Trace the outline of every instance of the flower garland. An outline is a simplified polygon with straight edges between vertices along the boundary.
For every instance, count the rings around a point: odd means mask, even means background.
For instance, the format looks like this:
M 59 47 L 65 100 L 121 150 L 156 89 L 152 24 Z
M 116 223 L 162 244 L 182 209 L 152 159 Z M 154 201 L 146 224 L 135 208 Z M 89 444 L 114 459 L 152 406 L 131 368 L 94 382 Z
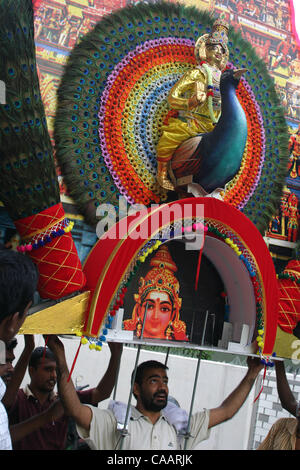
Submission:
M 208 82 L 207 88 L 208 108 L 210 117 L 213 123 L 213 124 L 217 124 L 218 120 L 215 116 L 213 109 L 213 97 L 214 95 L 213 88 L 212 72 L 210 67 L 205 61 L 201 61 L 200 64 L 205 69 L 207 76 L 207 84 Z

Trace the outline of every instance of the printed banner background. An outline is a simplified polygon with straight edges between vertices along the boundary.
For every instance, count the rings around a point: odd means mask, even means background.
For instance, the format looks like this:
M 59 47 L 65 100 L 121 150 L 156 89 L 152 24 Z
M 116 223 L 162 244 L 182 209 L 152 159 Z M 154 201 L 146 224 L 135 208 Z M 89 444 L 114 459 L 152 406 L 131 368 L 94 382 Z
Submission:
M 270 224 L 267 236 L 272 239 L 287 242 L 291 248 L 299 236 L 300 160 L 300 134 L 296 134 L 300 123 L 300 59 L 293 19 L 293 8 L 290 0 L 252 0 L 248 2 L 237 0 L 182 0 L 182 3 L 213 11 L 216 16 L 225 11 L 229 16 L 231 25 L 240 31 L 244 38 L 249 41 L 266 63 L 269 70 L 274 79 L 277 90 L 286 111 L 286 118 L 290 136 L 290 162 L 287 169 L 286 186 L 283 192 L 281 205 L 276 215 Z M 53 136 L 53 121 L 56 103 L 56 93 L 64 65 L 74 45 L 105 15 L 127 5 L 138 3 L 134 0 L 40 0 L 36 2 L 35 23 L 36 46 L 42 93 L 50 132 Z M 66 190 L 58 170 L 62 199 L 68 201 Z
M 209 260 L 203 255 L 201 261 L 201 269 L 197 293 L 194 288 L 198 259 L 198 252 L 186 250 L 185 243 L 178 241 L 173 241 L 166 244 L 172 259 L 177 268 L 177 272 L 173 274 L 177 278 L 180 287 L 179 296 L 182 300 L 182 305 L 180 311 L 180 320 L 186 323 L 186 334 L 191 342 L 195 344 L 201 344 L 204 325 L 207 310 L 214 312 L 214 314 L 210 314 L 204 340 L 205 344 L 217 346 L 222 334 L 224 318 L 224 298 L 222 294 L 224 290 L 224 286 L 222 281 L 215 268 Z M 151 268 L 150 263 L 155 253 L 141 265 L 130 284 L 124 300 L 124 320 L 131 319 L 134 306 L 135 305 L 134 296 L 138 291 L 138 284 L 141 277 L 144 278 Z M 210 279 L 214 279 L 213 284 Z

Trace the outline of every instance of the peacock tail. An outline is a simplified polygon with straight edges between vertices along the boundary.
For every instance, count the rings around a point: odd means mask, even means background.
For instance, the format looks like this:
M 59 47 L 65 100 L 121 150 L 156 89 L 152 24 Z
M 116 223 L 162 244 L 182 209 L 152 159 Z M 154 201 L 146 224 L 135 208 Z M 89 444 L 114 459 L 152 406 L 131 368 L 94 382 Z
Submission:
M 210 31 L 215 18 L 210 13 L 180 4 L 160 2 L 153 4 L 140 4 L 124 8 L 103 18 L 75 47 L 69 57 L 58 92 L 58 102 L 55 121 L 56 156 L 69 193 L 88 224 L 93 224 L 97 221 L 96 210 L 101 204 L 108 203 L 118 208 L 119 197 L 124 196 L 128 202 L 148 205 L 166 201 L 170 195 L 156 184 L 156 145 L 160 137 L 162 124 L 171 114 L 166 98 L 170 90 L 183 73 L 195 66 L 194 45 L 199 36 Z M 229 44 L 230 56 L 228 67 L 235 68 L 245 67 L 248 71 L 240 83 L 237 94 L 247 116 L 248 138 L 240 171 L 226 187 L 225 200 L 245 213 L 263 234 L 279 203 L 285 178 L 288 159 L 288 134 L 283 112 L 276 94 L 273 81 L 264 63 L 257 55 L 253 47 L 231 28 L 229 32 Z
M 38 291 L 42 298 L 59 299 L 82 289 L 86 281 L 71 233 L 72 223 L 66 219 L 60 196 L 58 180 L 53 155 L 53 149 L 48 132 L 37 72 L 35 54 L 33 11 L 31 0 L 0 0 L 0 56 L 2 61 L 0 71 L 0 80 L 5 84 L 6 90 L 5 104 L 0 105 L 0 198 L 22 239 L 22 243 L 17 249 L 28 254 L 38 267 L 39 273 Z
M 1 60 L 0 79 L 5 85 L 6 96 L 5 104 L 0 105 L 0 172 L 1 176 L 0 199 L 5 206 L 12 220 L 16 220 L 38 213 L 47 208 L 56 204 L 60 201 L 59 187 L 54 163 L 52 147 L 48 132 L 43 103 L 41 97 L 36 66 L 33 19 L 33 10 L 31 0 L 0 0 L 0 54 Z
M 248 129 L 248 138 L 241 167 L 239 172 L 228 185 L 225 196 L 225 200 L 244 212 L 247 217 L 251 220 L 264 235 L 269 221 L 275 213 L 279 205 L 286 177 L 288 157 L 288 141 L 289 137 L 288 130 L 284 115 L 284 111 L 274 87 L 274 80 L 269 73 L 264 61 L 258 57 L 252 46 L 242 38 L 240 34 L 231 29 L 230 34 L 229 48 L 230 52 L 229 59 L 229 67 L 240 68 L 247 68 L 247 72 L 236 92 L 246 114 Z

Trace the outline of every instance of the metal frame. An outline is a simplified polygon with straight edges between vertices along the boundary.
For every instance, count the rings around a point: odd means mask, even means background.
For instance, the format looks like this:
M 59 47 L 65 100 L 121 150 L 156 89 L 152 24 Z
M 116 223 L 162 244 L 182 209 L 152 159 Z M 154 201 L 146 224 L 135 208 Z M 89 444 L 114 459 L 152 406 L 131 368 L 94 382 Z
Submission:
M 122 430 L 120 431 L 121 435 L 120 445 L 118 450 L 122 450 L 123 448 L 125 438 L 128 434 L 128 425 L 131 402 L 136 373 L 142 345 L 138 344 L 137 352 L 135 362 L 134 370 L 132 374 L 132 378 L 130 391 L 128 399 L 126 412 L 124 424 Z M 190 428 L 197 385 L 199 375 L 202 352 L 200 349 L 199 353 L 195 375 L 192 395 L 187 426 L 187 430 L 184 436 L 184 450 L 186 450 L 188 442 L 190 435 Z M 144 339 L 143 338 L 144 328 L 147 315 L 148 306 L 147 302 L 144 316 L 140 340 Z M 115 400 L 118 378 L 119 374 L 120 362 L 119 363 L 116 382 L 113 396 Z M 165 359 L 165 365 L 167 365 L 170 351 L 171 347 L 168 347 Z

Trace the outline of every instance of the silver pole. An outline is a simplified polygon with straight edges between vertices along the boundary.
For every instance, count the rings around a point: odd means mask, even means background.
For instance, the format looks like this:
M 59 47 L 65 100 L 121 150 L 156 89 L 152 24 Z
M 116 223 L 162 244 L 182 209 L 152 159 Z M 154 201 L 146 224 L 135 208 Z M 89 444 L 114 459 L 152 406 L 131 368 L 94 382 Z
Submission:
M 165 361 L 165 366 L 166 366 L 168 361 L 170 349 L 170 347 L 168 347 L 167 350 Z
M 201 345 L 205 344 L 204 343 L 206 330 L 208 317 L 208 311 L 207 309 L 206 313 L 204 325 L 202 336 Z
M 116 395 L 118 382 L 120 369 L 121 357 L 120 355 L 118 362 L 118 365 L 115 384 L 114 386 L 113 399 L 114 401 L 116 397 Z
M 212 332 L 211 345 L 213 345 L 214 341 L 214 337 L 215 321 L 215 314 L 211 314 L 213 315 L 213 319 Z
M 138 347 L 135 364 L 130 391 L 128 401 L 125 419 L 123 428 L 121 432 L 121 437 L 120 448 L 118 449 L 122 450 L 124 441 L 124 439 L 128 433 L 127 428 L 126 430 L 129 417 L 129 413 L 131 404 L 131 399 L 132 397 L 135 380 L 137 367 L 140 354 L 141 346 L 142 345 L 138 345 Z M 148 303 L 147 301 L 146 305 L 141 334 L 140 339 L 142 339 L 144 330 L 148 307 Z
M 186 450 L 187 445 L 189 437 L 190 437 L 190 425 L 193 409 L 197 384 L 199 373 L 201 358 L 202 352 L 200 351 L 198 358 L 197 367 L 194 382 L 192 397 L 191 402 L 189 415 L 187 429 L 186 433 L 184 437 L 185 439 L 184 446 L 184 450 Z
M 141 346 L 142 345 L 138 345 L 138 347 L 135 364 L 134 371 L 132 379 L 131 387 L 129 396 L 128 401 L 125 419 L 123 428 L 121 432 L 120 450 L 122 450 L 124 439 L 127 436 L 128 432 L 126 428 L 127 428 L 128 419 L 129 417 L 129 413 L 133 391 L 134 384 L 135 380 L 137 366 L 140 354 Z
M 142 329 L 141 333 L 140 340 L 143 339 L 143 334 L 146 320 L 147 312 L 149 304 L 147 300 L 146 305 L 145 312 L 143 320 Z

